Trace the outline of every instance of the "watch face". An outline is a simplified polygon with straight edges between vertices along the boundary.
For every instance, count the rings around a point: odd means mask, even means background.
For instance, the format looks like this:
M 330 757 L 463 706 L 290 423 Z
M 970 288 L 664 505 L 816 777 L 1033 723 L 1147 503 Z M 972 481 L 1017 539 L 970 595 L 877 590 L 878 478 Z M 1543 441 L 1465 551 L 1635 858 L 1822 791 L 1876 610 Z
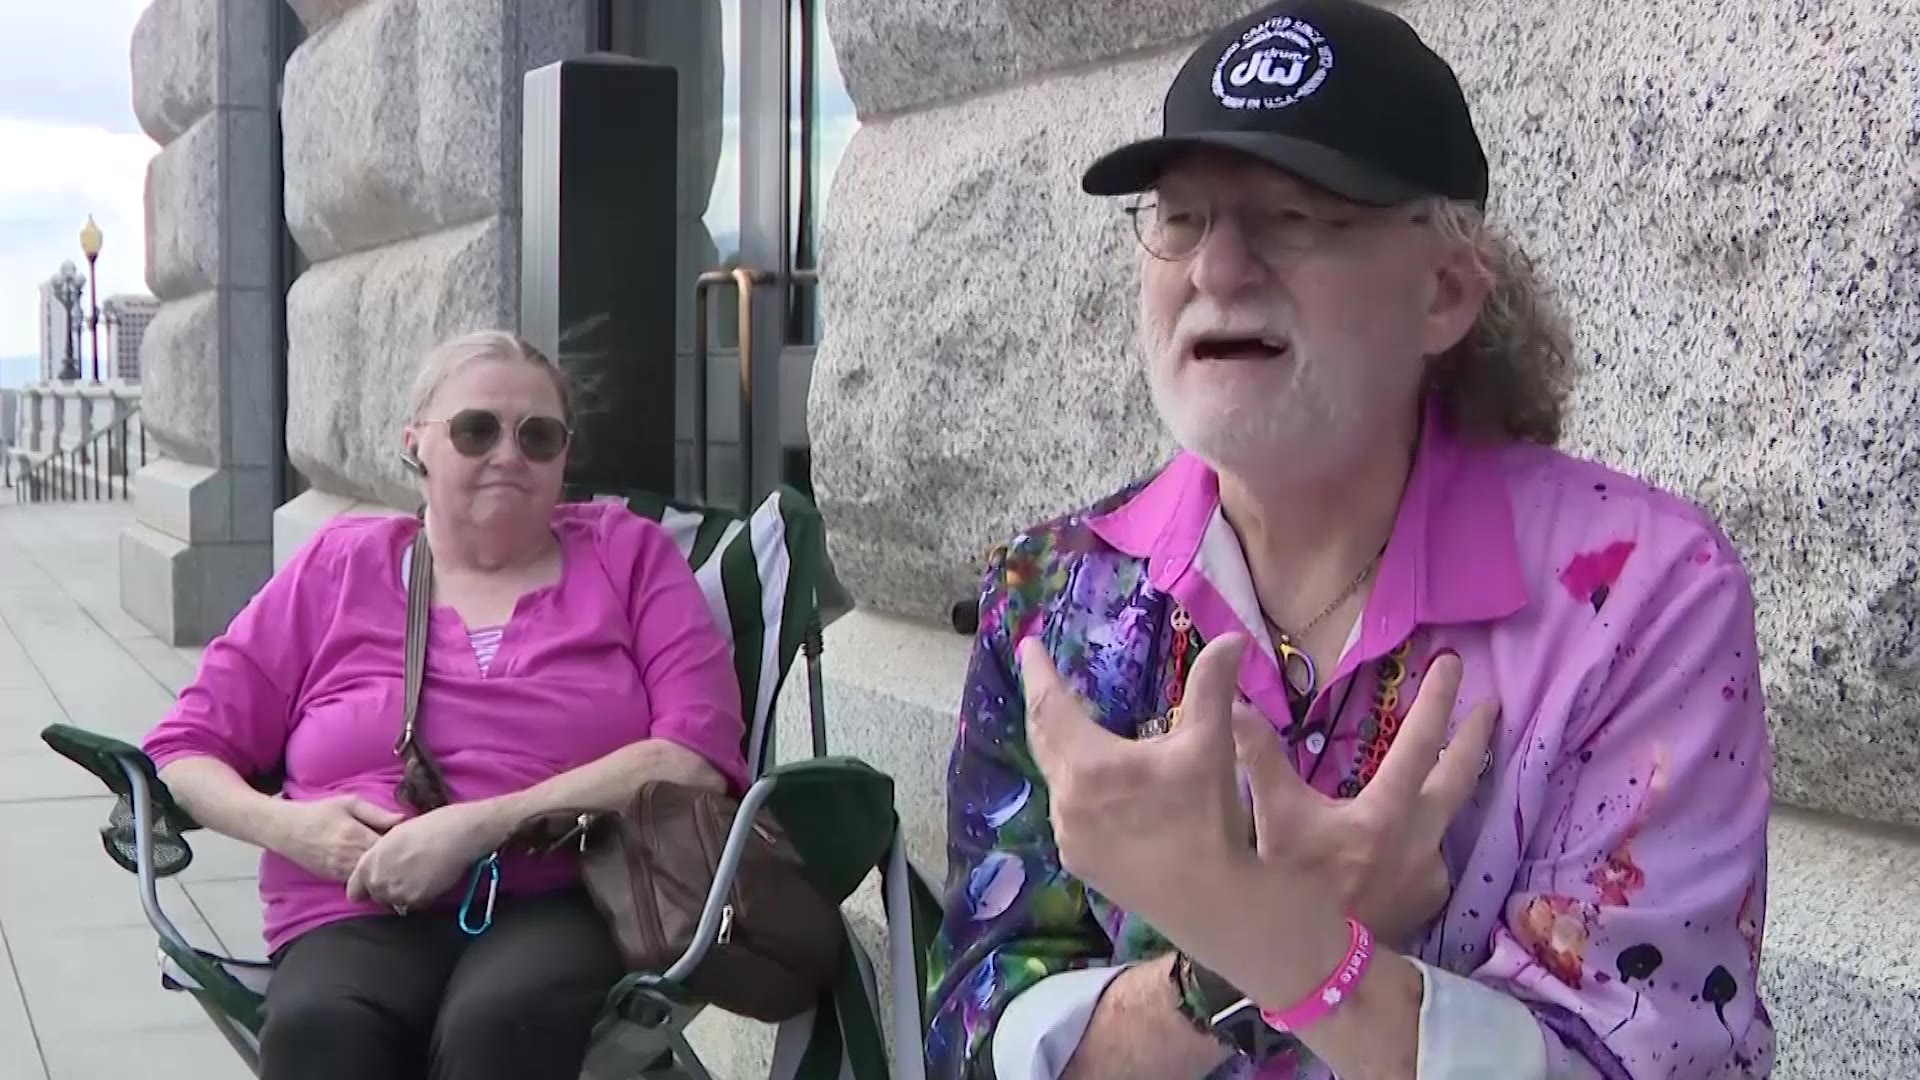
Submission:
M 1261 1016 L 1259 1006 L 1245 998 L 1215 1014 L 1209 1026 L 1255 1064 L 1263 1064 L 1294 1052 L 1300 1045 L 1296 1036 L 1271 1028 Z

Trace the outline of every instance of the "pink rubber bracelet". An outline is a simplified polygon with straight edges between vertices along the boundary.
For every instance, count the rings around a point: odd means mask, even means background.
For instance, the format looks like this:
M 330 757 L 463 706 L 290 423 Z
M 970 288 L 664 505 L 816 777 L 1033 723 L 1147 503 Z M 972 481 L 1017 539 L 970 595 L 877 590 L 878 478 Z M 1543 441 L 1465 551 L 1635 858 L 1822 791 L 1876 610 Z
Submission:
M 1373 937 L 1364 925 L 1352 919 L 1347 919 L 1351 937 L 1348 953 L 1332 974 L 1312 993 L 1298 1003 L 1284 1010 L 1263 1009 L 1260 1014 L 1263 1021 L 1274 1030 L 1282 1032 L 1296 1032 L 1320 1020 L 1340 1006 L 1348 997 L 1369 968 L 1373 953 Z

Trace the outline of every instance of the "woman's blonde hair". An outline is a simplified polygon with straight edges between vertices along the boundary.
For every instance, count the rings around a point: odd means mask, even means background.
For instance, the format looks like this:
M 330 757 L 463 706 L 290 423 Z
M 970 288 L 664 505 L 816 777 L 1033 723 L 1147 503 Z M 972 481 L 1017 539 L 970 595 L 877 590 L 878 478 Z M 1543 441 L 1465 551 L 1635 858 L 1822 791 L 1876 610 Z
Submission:
M 434 347 L 427 355 L 412 387 L 408 414 L 409 422 L 420 422 L 435 395 L 448 379 L 471 363 L 486 360 L 506 360 L 523 362 L 541 368 L 552 381 L 561 404 L 562 418 L 570 427 L 574 420 L 574 384 L 567 372 L 537 348 L 515 334 L 496 330 L 481 330 L 458 335 Z
M 1519 247 L 1492 227 L 1478 207 L 1440 199 L 1428 215 L 1433 226 L 1443 237 L 1466 245 L 1491 288 L 1481 312 L 1464 339 L 1434 361 L 1427 379 L 1451 425 L 1464 437 L 1555 444 L 1561 436 L 1566 405 L 1578 368 L 1564 317 L 1531 261 Z

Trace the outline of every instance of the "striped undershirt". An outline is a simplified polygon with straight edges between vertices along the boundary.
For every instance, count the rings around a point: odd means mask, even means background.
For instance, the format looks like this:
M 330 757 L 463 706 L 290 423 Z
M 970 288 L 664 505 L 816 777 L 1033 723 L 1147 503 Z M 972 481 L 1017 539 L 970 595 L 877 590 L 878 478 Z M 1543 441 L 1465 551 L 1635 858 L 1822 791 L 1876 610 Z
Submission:
M 490 666 L 497 653 L 501 641 L 503 630 L 501 626 L 470 631 L 468 636 L 475 655 L 478 666 L 483 675 L 489 672 Z

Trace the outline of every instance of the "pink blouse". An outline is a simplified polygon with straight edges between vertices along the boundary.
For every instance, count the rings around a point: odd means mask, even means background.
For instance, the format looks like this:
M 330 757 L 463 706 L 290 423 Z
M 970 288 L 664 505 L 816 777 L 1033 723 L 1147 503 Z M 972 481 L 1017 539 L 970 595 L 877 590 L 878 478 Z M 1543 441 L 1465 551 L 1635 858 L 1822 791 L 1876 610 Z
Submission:
M 669 739 L 703 756 L 739 791 L 747 782 L 739 692 L 729 649 L 683 556 L 660 527 L 612 504 L 566 504 L 552 516 L 564 563 L 560 581 L 520 598 L 484 672 L 458 614 L 441 605 L 432 609 L 418 735 L 440 766 L 456 801 L 481 800 L 520 791 L 642 739 Z M 402 766 L 393 749 L 401 725 L 405 616 L 402 558 L 421 527 L 415 518 L 339 518 L 325 526 L 271 579 L 205 652 L 199 672 L 143 746 L 159 768 L 185 757 L 210 756 L 253 778 L 284 769 L 282 797 L 301 801 L 349 793 L 406 813 L 394 794 Z M 275 950 L 315 926 L 387 909 L 346 899 L 344 883 L 319 877 L 273 852 L 264 852 L 259 873 L 268 949 Z M 551 890 L 576 880 L 571 860 L 503 854 L 500 888 L 512 894 Z M 457 905 L 464 881 L 442 903 Z

